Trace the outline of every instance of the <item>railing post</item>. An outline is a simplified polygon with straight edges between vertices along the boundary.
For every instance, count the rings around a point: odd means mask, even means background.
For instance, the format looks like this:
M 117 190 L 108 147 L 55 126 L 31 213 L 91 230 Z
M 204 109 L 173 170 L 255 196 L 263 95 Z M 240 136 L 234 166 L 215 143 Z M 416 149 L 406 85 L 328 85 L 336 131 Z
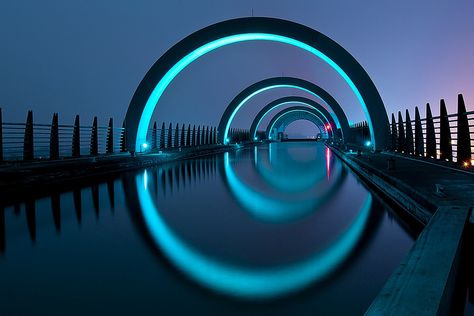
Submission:
M 179 125 L 177 122 L 174 135 L 174 147 L 177 148 L 179 147 Z
M 399 110 L 398 115 L 398 151 L 401 152 L 405 152 L 406 149 L 405 144 L 405 135 L 403 121 L 401 112 Z
M 74 124 L 73 128 L 72 145 L 72 156 L 75 157 L 80 157 L 80 122 L 79 115 L 76 115 Z
M 440 159 L 448 161 L 452 161 L 453 159 L 452 153 L 451 136 L 450 129 L 449 120 L 444 99 L 441 99 L 440 102 Z
M 50 151 L 49 158 L 52 159 L 59 159 L 59 130 L 58 113 L 54 113 L 53 116 L 51 125 L 50 136 Z
M 187 147 L 191 146 L 191 128 L 189 123 L 188 126 L 186 137 L 186 141 L 185 146 L 189 146 Z
M 0 162 L 2 162 L 4 158 L 3 151 L 3 127 L 2 114 L 2 110 L 0 107 Z
M 165 133 L 166 127 L 165 129 L 165 124 L 163 121 L 160 134 L 160 150 L 164 149 L 165 147 Z
M 462 94 L 458 94 L 458 102 L 457 125 L 457 164 L 464 166 L 471 166 L 471 143 L 469 125 L 468 116 L 467 118 L 465 103 Z
M 411 120 L 408 109 L 406 109 L 406 142 L 405 144 L 407 153 L 412 154 L 414 153 L 413 132 L 411 121 Z
M 158 136 L 157 131 L 157 122 L 155 121 L 153 125 L 152 131 L 151 144 L 151 149 L 153 150 L 157 149 L 158 144 L 157 139 Z
M 209 126 L 207 126 L 206 129 L 206 135 L 205 144 L 208 145 L 209 143 Z
M 397 149 L 397 127 L 395 117 L 395 116 L 392 112 L 391 121 L 391 147 L 392 151 L 396 151 Z
M 436 138 L 433 119 L 432 114 L 429 103 L 427 103 L 426 106 L 426 156 L 432 158 L 437 158 L 436 145 Z
M 167 141 L 167 148 L 171 148 L 172 146 L 172 123 L 170 122 L 168 130 Z
M 120 138 L 120 152 L 126 152 L 127 150 L 127 139 L 126 134 L 127 136 L 126 129 L 126 121 L 124 120 L 122 124 L 122 128 Z
M 182 124 L 181 134 L 180 141 L 180 147 L 185 147 L 185 126 L 186 125 Z
M 106 142 L 106 152 L 107 154 L 111 154 L 114 152 L 114 148 L 113 143 L 114 145 L 113 136 L 113 118 L 111 118 L 110 117 L 107 131 Z
M 218 128 L 214 127 L 214 144 L 217 144 L 217 129 Z
M 422 127 L 421 120 L 418 107 L 415 107 L 415 155 L 419 156 L 423 156 L 424 154 L 424 149 L 423 132 Z
M 33 128 L 33 113 L 32 111 L 28 111 L 27 119 L 25 127 L 24 136 L 23 156 L 23 160 L 33 160 L 34 158 L 34 149 Z
M 93 120 L 92 128 L 91 132 L 90 147 L 90 155 L 93 156 L 97 156 L 98 154 L 98 128 L 97 117 L 95 116 Z
M 192 139 L 192 144 L 189 145 L 191 146 L 196 146 L 196 127 L 197 126 L 193 125 L 192 136 L 191 141 Z
M 200 146 L 201 144 L 201 127 L 199 126 L 198 125 L 197 134 L 196 146 Z

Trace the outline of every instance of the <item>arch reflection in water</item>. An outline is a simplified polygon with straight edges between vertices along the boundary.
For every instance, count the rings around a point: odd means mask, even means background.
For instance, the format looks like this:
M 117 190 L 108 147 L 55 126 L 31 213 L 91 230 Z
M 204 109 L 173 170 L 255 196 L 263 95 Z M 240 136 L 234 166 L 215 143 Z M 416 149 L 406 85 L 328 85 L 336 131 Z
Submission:
M 159 207 L 158 203 L 154 200 L 149 186 L 145 186 L 145 173 L 141 173 L 135 177 L 134 186 L 135 194 L 127 194 L 128 198 L 135 196 L 137 200 L 131 202 L 138 206 L 145 225 L 146 230 L 154 244 L 174 267 L 199 284 L 207 288 L 228 295 L 248 299 L 269 299 L 291 294 L 325 278 L 341 266 L 351 254 L 361 240 L 371 213 L 372 198 L 370 194 L 366 195 L 366 200 L 362 203 L 358 212 L 349 225 L 327 246 L 299 260 L 288 263 L 273 265 L 269 267 L 251 267 L 224 260 L 208 254 L 197 247 L 190 241 L 185 240 L 169 226 Z
M 276 148 L 281 148 L 280 144 L 269 144 L 268 149 L 268 160 L 271 165 L 281 157 L 285 156 L 280 164 L 281 168 L 276 168 L 269 170 L 262 168 L 263 162 L 259 160 L 258 147 L 254 147 L 254 164 L 264 180 L 269 192 L 264 192 L 242 181 L 233 169 L 229 153 L 225 153 L 224 160 L 225 182 L 234 197 L 244 209 L 260 220 L 276 222 L 284 222 L 298 219 L 313 212 L 338 190 L 346 176 L 346 171 L 341 164 L 337 166 L 332 178 L 326 179 L 325 161 L 313 160 L 314 164 L 307 165 L 302 168 L 296 167 L 294 162 L 282 153 L 288 149 L 288 144 L 283 145 L 283 149 L 274 152 Z M 320 151 L 322 147 L 318 145 L 315 150 Z M 293 194 L 282 194 L 282 190 Z M 317 154 L 316 158 L 322 156 L 324 160 L 324 155 Z

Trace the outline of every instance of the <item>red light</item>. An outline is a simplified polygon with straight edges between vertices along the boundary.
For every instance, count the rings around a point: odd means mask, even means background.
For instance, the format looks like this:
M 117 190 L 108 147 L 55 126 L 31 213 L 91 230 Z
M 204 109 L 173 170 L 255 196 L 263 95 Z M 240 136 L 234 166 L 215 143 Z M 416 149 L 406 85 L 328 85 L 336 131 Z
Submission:
M 331 128 L 330 124 L 327 124 L 326 127 L 329 131 Z

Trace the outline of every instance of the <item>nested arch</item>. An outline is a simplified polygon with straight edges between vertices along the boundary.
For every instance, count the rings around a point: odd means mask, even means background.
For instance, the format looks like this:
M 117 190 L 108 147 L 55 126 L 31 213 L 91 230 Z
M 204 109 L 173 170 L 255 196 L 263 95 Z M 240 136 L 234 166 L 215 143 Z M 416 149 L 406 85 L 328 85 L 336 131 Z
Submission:
M 271 41 L 283 43 L 302 49 L 321 59 L 337 71 L 350 87 L 358 99 L 366 115 L 370 129 L 372 140 L 376 149 L 384 149 L 388 143 L 388 117 L 382 100 L 374 84 L 367 73 L 351 54 L 333 40 L 317 31 L 297 23 L 281 19 L 261 17 L 246 17 L 220 22 L 197 31 L 177 43 L 158 59 L 143 78 L 133 96 L 126 115 L 127 133 L 127 145 L 130 151 L 141 151 L 141 146 L 146 140 L 148 127 L 154 110 L 164 91 L 172 81 L 181 71 L 198 58 L 218 48 L 235 43 L 247 41 Z
M 250 132 L 252 139 L 257 140 L 257 132 L 263 119 L 268 113 L 277 108 L 289 104 L 300 104 L 308 106 L 309 109 L 313 109 L 320 113 L 322 119 L 330 124 L 330 130 L 331 134 L 337 130 L 337 125 L 335 121 L 331 115 L 323 106 L 311 99 L 303 97 L 297 96 L 288 96 L 273 101 L 268 104 L 260 111 L 257 114 L 251 125 Z
M 255 83 L 246 88 L 241 92 L 230 102 L 220 120 L 218 127 L 218 133 L 219 141 L 224 144 L 227 143 L 227 137 L 232 121 L 236 114 L 242 107 L 247 102 L 253 97 L 258 94 L 271 89 L 284 88 L 293 88 L 307 92 L 323 100 L 334 113 L 332 116 L 338 128 L 341 128 L 345 141 L 347 142 L 351 140 L 351 130 L 346 116 L 342 108 L 336 100 L 325 90 L 319 86 L 309 81 L 303 79 L 292 77 L 272 77 Z
M 305 107 L 299 106 L 295 106 L 283 110 L 279 112 L 272 118 L 267 127 L 265 135 L 270 139 L 271 133 L 274 128 L 279 132 L 283 132 L 289 124 L 295 121 L 300 120 L 306 120 L 311 122 L 320 130 L 321 134 L 329 135 L 329 132 L 327 128 L 327 124 L 317 111 L 313 109 Z

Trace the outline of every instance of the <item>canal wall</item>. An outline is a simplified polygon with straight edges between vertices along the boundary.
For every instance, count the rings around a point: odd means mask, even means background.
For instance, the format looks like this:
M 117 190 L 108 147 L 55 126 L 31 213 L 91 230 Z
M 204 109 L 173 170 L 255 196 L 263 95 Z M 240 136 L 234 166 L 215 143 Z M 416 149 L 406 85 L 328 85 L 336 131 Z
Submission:
M 408 215 L 425 226 L 409 253 L 387 282 L 368 310 L 366 315 L 450 315 L 455 306 L 453 302 L 460 275 L 462 246 L 468 229 L 474 202 L 474 173 L 451 168 L 392 154 L 367 152 L 353 153 L 344 152 L 337 148 L 330 149 L 363 179 L 405 210 Z

